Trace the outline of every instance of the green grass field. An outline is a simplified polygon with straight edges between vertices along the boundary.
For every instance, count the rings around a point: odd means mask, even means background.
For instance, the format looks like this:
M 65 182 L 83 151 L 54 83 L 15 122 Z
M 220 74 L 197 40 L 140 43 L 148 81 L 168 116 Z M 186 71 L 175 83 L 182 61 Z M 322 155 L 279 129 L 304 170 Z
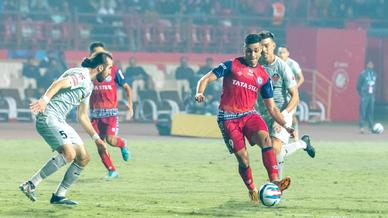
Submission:
M 130 145 L 134 158 L 127 163 L 122 161 L 118 150 L 110 149 L 114 161 L 121 176 L 118 180 L 104 181 L 105 170 L 92 143 L 88 142 L 88 149 L 91 154 L 92 160 L 77 183 L 72 188 L 68 194 L 69 197 L 82 203 L 76 207 L 54 206 L 49 204 L 49 200 L 64 172 L 64 168 L 43 182 L 38 188 L 38 202 L 30 202 L 18 189 L 19 184 L 30 177 L 51 155 L 49 148 L 42 140 L 24 140 L 0 141 L 1 156 L 0 161 L 0 217 L 173 217 L 273 217 L 277 216 L 290 217 L 388 217 L 388 145 L 383 143 L 363 143 L 355 141 L 344 143 L 316 141 L 317 156 L 313 161 L 302 151 L 287 159 L 286 174 L 293 178 L 292 186 L 285 193 L 278 208 L 269 208 L 251 204 L 248 200 L 248 194 L 238 174 L 236 161 L 227 151 L 221 140 L 208 140 L 177 138 L 163 138 L 159 140 L 133 140 Z M 256 147 L 249 147 L 255 182 L 258 187 L 268 178 L 261 162 L 260 150 Z

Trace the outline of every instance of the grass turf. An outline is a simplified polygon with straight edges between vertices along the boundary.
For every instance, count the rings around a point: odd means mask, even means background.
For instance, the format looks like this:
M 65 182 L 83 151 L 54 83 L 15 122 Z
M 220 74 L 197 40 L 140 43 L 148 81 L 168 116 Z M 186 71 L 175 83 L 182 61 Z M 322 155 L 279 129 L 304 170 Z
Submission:
M 22 140 L 0 141 L 0 217 L 174 217 L 272 217 L 276 216 L 291 217 L 388 217 L 388 172 L 387 143 L 364 143 L 353 141 L 342 143 L 323 141 L 314 142 L 317 150 L 316 159 L 311 159 L 301 150 L 286 160 L 285 175 L 290 175 L 293 179 L 289 190 L 286 191 L 279 206 L 275 208 L 267 208 L 260 205 L 252 205 L 248 200 L 248 193 L 238 174 L 235 157 L 228 154 L 222 140 L 205 140 L 167 137 L 159 140 L 134 140 L 129 145 L 134 158 L 127 163 L 122 161 L 119 150 L 110 148 L 111 155 L 120 175 L 117 180 L 107 181 L 102 178 L 107 174 L 93 145 L 89 140 L 87 146 L 91 156 L 91 162 L 82 173 L 81 178 L 69 191 L 68 197 L 81 203 L 76 208 L 49 204 L 51 193 L 55 190 L 65 171 L 65 167 L 41 183 L 37 190 L 39 201 L 32 203 L 18 189 L 18 185 L 29 177 L 46 162 L 51 155 L 49 148 L 42 140 Z M 261 153 L 258 147 L 249 147 L 255 185 L 259 187 L 268 179 L 261 162 Z

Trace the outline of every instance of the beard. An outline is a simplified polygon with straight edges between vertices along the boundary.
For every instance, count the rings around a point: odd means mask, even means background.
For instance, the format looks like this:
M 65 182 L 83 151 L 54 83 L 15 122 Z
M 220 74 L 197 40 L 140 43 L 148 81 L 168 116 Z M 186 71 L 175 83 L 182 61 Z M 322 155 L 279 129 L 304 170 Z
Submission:
M 105 79 L 105 77 L 101 74 L 103 73 L 98 73 L 100 74 L 97 74 L 96 78 L 99 83 L 103 82 Z

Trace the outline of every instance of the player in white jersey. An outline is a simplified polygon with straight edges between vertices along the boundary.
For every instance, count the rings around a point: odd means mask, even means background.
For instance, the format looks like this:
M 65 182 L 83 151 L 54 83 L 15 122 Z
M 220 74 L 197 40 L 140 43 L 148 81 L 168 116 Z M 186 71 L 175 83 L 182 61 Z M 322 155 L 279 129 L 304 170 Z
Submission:
M 297 81 L 297 86 L 298 88 L 302 85 L 304 81 L 304 77 L 302 71 L 299 64 L 294 60 L 290 58 L 289 57 L 290 54 L 288 49 L 286 46 L 282 46 L 278 48 L 278 56 L 284 61 L 285 61 L 290 68 L 294 75 Z M 295 112 L 292 119 L 292 126 L 295 130 L 294 132 L 294 136 L 295 140 L 299 139 L 298 121 L 296 117 Z
M 276 106 L 281 110 L 285 120 L 287 121 L 287 126 L 291 126 L 293 113 L 294 113 L 299 100 L 297 85 L 295 78 L 289 66 L 283 61 L 275 55 L 274 51 L 276 47 L 276 44 L 274 40 L 274 35 L 268 31 L 263 31 L 259 33 L 261 39 L 262 51 L 262 55 L 259 62 L 270 76 L 272 80 L 274 97 L 273 95 Z M 284 158 L 295 152 L 296 150 L 303 149 L 307 152 L 310 157 L 315 157 L 315 151 L 310 142 L 310 138 L 308 135 L 304 135 L 301 139 L 289 144 L 290 134 L 281 126 L 272 119 L 265 110 L 261 110 L 260 112 L 268 126 L 273 144 L 273 148 L 277 156 L 279 176 L 281 179 Z M 262 104 L 262 101 L 258 102 Z
M 30 105 L 31 110 L 36 116 L 36 128 L 38 132 L 50 146 L 53 151 L 57 151 L 56 155 L 48 160 L 46 164 L 27 181 L 21 184 L 19 188 L 30 200 L 36 201 L 37 197 L 35 191 L 36 187 L 46 178 L 68 163 L 71 163 L 65 174 L 55 193 L 53 193 L 50 202 L 52 204 L 58 204 L 75 205 L 79 203 L 71 200 L 65 197 L 67 191 L 70 187 L 79 177 L 81 172 L 89 161 L 89 156 L 82 140 L 75 130 L 65 122 L 67 115 L 73 107 L 78 106 L 78 119 L 85 130 L 92 138 L 97 145 L 105 146 L 104 143 L 93 128 L 88 116 L 88 108 L 89 97 L 93 89 L 92 80 L 102 81 L 110 74 L 112 66 L 112 56 L 106 52 L 99 52 L 84 60 L 79 68 L 72 68 L 63 73 L 60 78 L 52 83 L 45 93 L 42 98 Z

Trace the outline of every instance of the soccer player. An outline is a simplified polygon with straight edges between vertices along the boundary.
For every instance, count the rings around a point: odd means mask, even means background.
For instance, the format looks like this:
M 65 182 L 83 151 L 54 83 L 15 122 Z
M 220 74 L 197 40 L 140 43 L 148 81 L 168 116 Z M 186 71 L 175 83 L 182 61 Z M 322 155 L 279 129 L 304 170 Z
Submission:
M 130 87 L 127 83 L 122 72 L 117 65 L 113 65 L 110 75 L 103 82 L 93 81 L 94 89 L 90 97 L 91 121 L 94 128 L 101 138 L 101 139 L 106 141 L 111 146 L 120 148 L 122 157 L 124 161 L 128 161 L 130 155 L 126 141 L 117 135 L 118 131 L 118 107 L 117 86 L 121 86 L 126 92 L 128 99 L 127 98 L 128 105 L 129 117 L 132 117 L 133 113 L 132 91 Z M 102 161 L 102 162 L 108 171 L 106 178 L 110 180 L 119 176 L 109 154 L 106 146 L 97 145 L 98 152 Z M 89 47 L 90 54 L 106 50 L 105 49 L 104 44 L 100 42 L 92 42 Z
M 50 158 L 46 164 L 27 181 L 21 184 L 19 188 L 30 200 L 36 201 L 37 197 L 35 191 L 36 187 L 46 178 L 68 163 L 71 163 L 65 174 L 55 193 L 53 193 L 50 202 L 52 204 L 58 204 L 75 205 L 79 203 L 65 197 L 68 190 L 75 181 L 79 178 L 82 171 L 89 161 L 89 155 L 81 138 L 71 126 L 66 123 L 66 116 L 74 106 L 78 106 L 78 120 L 86 131 L 99 146 L 105 146 L 104 143 L 93 128 L 88 116 L 88 106 L 89 98 L 93 88 L 92 80 L 102 81 L 109 76 L 112 66 L 112 56 L 106 52 L 99 52 L 88 58 L 85 58 L 81 65 L 82 67 L 68 69 L 55 81 L 51 85 L 40 99 L 30 105 L 31 112 L 36 114 L 36 128 L 38 132 L 50 146 L 52 150 L 59 152 L 54 157 Z
M 274 35 L 268 31 L 263 31 L 259 33 L 261 41 L 262 49 L 262 55 L 259 61 L 272 80 L 274 101 L 276 105 L 282 112 L 281 112 L 288 125 L 292 125 L 292 116 L 295 111 L 299 98 L 296 80 L 289 66 L 277 56 L 274 53 L 276 46 L 274 39 Z M 275 153 L 277 156 L 279 175 L 282 178 L 282 170 L 285 157 L 290 155 L 299 149 L 304 149 L 311 158 L 315 157 L 315 150 L 310 142 L 310 137 L 307 135 L 302 136 L 301 140 L 296 140 L 295 142 L 288 144 L 290 135 L 285 128 L 284 128 L 275 120 L 265 110 L 261 110 L 260 112 L 269 128 Z M 259 101 L 260 105 L 264 103 L 263 101 Z
M 293 129 L 285 126 L 286 123 L 277 107 L 276 107 L 272 97 L 273 93 L 271 81 L 268 75 L 258 63 L 258 59 L 261 53 L 260 37 L 256 34 L 250 34 L 245 37 L 244 53 L 244 57 L 239 57 L 232 60 L 224 62 L 205 75 L 198 81 L 195 100 L 202 103 L 205 99 L 204 92 L 209 83 L 223 77 L 223 87 L 218 115 L 218 124 L 229 152 L 234 154 L 238 162 L 238 168 L 240 175 L 249 191 L 250 200 L 258 204 L 258 191 L 253 181 L 249 158 L 245 143 L 245 136 L 251 145 L 259 145 L 262 150 L 262 155 L 263 163 L 267 171 L 270 181 L 278 185 L 281 191 L 287 189 L 291 181 L 289 177 L 279 180 L 277 166 L 276 157 L 274 153 L 266 124 L 255 109 L 255 103 L 259 92 L 264 100 L 265 107 L 274 119 L 292 134 Z
M 289 57 L 290 54 L 288 49 L 286 46 L 282 46 L 278 48 L 278 55 L 290 68 L 293 73 L 293 74 L 297 81 L 297 88 L 298 88 L 302 85 L 304 81 L 304 77 L 301 69 L 299 63 Z M 294 129 L 294 139 L 297 140 L 299 139 L 299 134 L 298 121 L 296 116 L 294 112 L 292 119 L 292 126 Z

